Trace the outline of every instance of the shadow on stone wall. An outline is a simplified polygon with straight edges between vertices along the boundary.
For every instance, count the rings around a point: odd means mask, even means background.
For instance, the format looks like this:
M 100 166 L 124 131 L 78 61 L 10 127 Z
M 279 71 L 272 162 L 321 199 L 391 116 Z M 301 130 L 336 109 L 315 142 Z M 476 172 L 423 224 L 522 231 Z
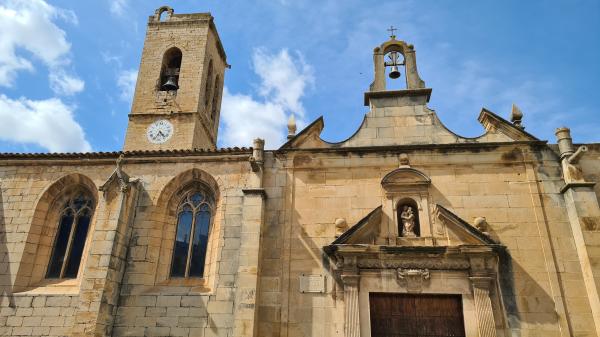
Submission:
M 559 316 L 556 310 L 556 304 L 548 291 L 541 286 L 538 281 L 531 277 L 530 272 L 525 269 L 510 256 L 510 253 L 506 252 L 506 256 L 501 256 L 500 271 L 500 284 L 502 291 L 503 299 L 508 319 L 509 327 L 513 332 L 520 331 L 525 328 L 530 330 L 536 326 L 542 326 L 555 325 L 558 329 L 559 321 Z M 540 272 L 540 274 L 545 274 L 545 272 Z
M 10 259 L 7 242 L 7 238 L 6 221 L 4 215 L 4 206 L 2 189 L 0 187 L 0 303 L 2 303 L 2 298 L 6 298 L 10 307 L 15 307 L 14 299 L 12 290 L 10 270 Z
M 512 258 L 507 249 L 499 249 L 497 252 L 499 256 L 499 284 L 503 303 L 506 314 L 507 323 L 510 330 L 518 332 L 516 336 L 520 336 L 521 320 L 518 309 L 516 296 Z M 497 236 L 492 230 L 490 230 L 490 236 Z

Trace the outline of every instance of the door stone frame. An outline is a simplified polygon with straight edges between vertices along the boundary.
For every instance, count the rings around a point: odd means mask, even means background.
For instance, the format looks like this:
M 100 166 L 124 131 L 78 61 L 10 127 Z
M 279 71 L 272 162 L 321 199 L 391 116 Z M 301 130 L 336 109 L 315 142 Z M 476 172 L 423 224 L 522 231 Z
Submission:
M 465 333 L 467 337 L 497 337 L 496 317 L 503 317 L 503 313 L 494 311 L 493 301 L 500 302 L 497 275 L 499 255 L 498 251 L 505 248 L 500 245 L 463 245 L 454 247 L 440 246 L 411 247 L 407 246 L 384 246 L 360 244 L 334 244 L 326 247 L 325 251 L 333 261 L 333 274 L 344 291 L 344 337 L 371 337 L 370 324 L 369 292 L 388 293 L 459 294 L 462 298 Z

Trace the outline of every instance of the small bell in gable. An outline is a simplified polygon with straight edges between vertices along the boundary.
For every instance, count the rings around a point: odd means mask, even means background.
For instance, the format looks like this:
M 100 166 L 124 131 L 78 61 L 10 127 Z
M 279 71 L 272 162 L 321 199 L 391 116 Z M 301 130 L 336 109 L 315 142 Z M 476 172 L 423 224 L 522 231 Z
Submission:
M 390 71 L 389 76 L 391 79 L 395 79 L 399 78 L 401 74 L 398 68 L 398 66 L 392 66 Z
M 384 65 L 390 67 L 390 71 L 389 76 L 391 79 L 395 79 L 399 78 L 401 75 L 398 65 L 404 65 L 404 62 L 400 61 L 400 53 L 396 51 L 391 51 L 389 54 L 389 61 L 384 63 L 386 64 Z

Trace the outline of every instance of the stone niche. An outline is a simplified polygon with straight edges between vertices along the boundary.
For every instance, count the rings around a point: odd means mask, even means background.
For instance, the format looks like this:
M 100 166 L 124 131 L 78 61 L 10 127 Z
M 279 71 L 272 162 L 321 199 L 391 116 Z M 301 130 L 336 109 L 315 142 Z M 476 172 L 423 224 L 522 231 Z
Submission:
M 429 187 L 432 181 L 427 175 L 411 167 L 405 166 L 394 170 L 386 175 L 382 180 L 381 184 L 384 191 L 384 199 L 382 207 L 383 216 L 382 227 L 387 229 L 387 240 L 390 245 L 411 246 L 433 246 L 432 222 L 429 209 L 430 201 Z

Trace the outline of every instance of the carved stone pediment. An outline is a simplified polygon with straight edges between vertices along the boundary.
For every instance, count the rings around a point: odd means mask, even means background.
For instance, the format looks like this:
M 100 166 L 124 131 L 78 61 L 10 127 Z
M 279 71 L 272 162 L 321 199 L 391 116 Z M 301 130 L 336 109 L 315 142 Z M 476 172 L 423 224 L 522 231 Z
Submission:
M 381 184 L 384 189 L 389 192 L 392 192 L 400 188 L 413 187 L 425 187 L 425 188 L 431 184 L 431 179 L 426 175 L 418 170 L 408 167 L 401 167 L 389 173 L 382 179 Z
M 498 243 L 476 227 L 471 225 L 461 218 L 446 208 L 438 204 L 434 209 L 434 216 L 442 223 L 446 230 L 447 237 L 450 245 L 474 244 L 477 245 L 493 245 Z
M 380 232 L 382 216 L 382 206 L 376 208 L 356 224 L 348 229 L 337 238 L 332 244 L 373 244 Z

